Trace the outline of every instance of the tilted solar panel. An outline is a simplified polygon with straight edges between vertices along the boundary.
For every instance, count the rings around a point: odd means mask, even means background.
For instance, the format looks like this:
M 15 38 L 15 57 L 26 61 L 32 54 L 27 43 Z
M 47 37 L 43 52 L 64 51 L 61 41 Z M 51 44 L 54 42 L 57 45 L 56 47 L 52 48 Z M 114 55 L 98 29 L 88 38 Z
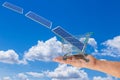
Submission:
M 83 49 L 84 44 L 70 34 L 59 26 L 51 30 L 59 36 L 63 38 L 71 44 L 81 50 Z
M 25 14 L 25 16 L 32 20 L 41 24 L 47 27 L 47 28 L 51 28 L 52 24 L 52 22 L 48 20 L 37 14 L 31 11 L 29 11 L 29 12 Z
M 21 14 L 23 14 L 23 8 L 20 7 L 8 2 L 4 2 L 2 5 L 2 6 L 11 10 L 17 12 Z

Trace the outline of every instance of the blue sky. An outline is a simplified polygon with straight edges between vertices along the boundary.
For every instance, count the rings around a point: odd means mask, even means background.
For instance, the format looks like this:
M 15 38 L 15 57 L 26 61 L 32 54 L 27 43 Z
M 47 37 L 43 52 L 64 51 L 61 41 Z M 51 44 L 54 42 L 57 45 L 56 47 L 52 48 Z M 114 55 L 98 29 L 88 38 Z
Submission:
M 93 0 L 59 0 L 61 1 L 52 0 L 7 0 L 9 2 L 19 6 L 23 8 L 24 9 L 24 13 L 23 14 L 19 14 L 15 12 L 0 6 L 0 60 L 0 79 L 3 80 L 19 80 L 18 77 L 22 80 L 39 80 L 42 78 L 39 76 L 44 76 L 44 78 L 44 79 L 49 80 L 55 79 L 50 76 L 56 74 L 60 75 L 61 73 L 57 72 L 57 70 L 64 70 L 64 68 L 72 69 L 73 71 L 70 70 L 72 74 L 74 75 L 78 73 L 80 77 L 80 75 L 84 76 L 83 80 L 96 80 L 100 78 L 102 80 L 110 79 L 111 80 L 115 80 L 114 77 L 109 76 L 106 74 L 100 72 L 94 71 L 87 69 L 77 70 L 73 67 L 64 65 L 61 65 L 52 61 L 51 59 L 56 56 L 61 55 L 60 51 L 59 46 L 61 43 L 58 38 L 55 34 L 51 32 L 51 30 L 25 17 L 25 15 L 28 11 L 32 11 L 48 19 L 53 22 L 53 24 L 52 28 L 55 28 L 56 26 L 60 26 L 70 32 L 71 34 L 76 35 L 83 34 L 89 32 L 94 32 L 94 34 L 91 39 L 91 45 L 98 51 L 96 52 L 91 52 L 92 55 L 99 59 L 103 59 L 115 61 L 119 61 L 120 55 L 120 30 L 119 32 L 120 20 L 120 4 L 119 6 L 120 1 L 118 0 L 112 1 L 114 0 L 99 0 L 101 1 Z M 2 5 L 6 0 L 1 0 L 0 5 Z M 48 74 L 48 75 L 47 79 L 45 75 L 43 74 Z M 75 72 L 75 74 L 73 73 L 72 72 Z M 55 44 L 55 46 L 52 45 Z M 56 51 L 53 50 L 56 49 Z M 62 76 L 65 77 L 65 75 Z M 95 74 L 92 73 L 94 72 Z M 82 74 L 79 73 L 84 73 Z M 37 76 L 34 75 L 39 75 Z

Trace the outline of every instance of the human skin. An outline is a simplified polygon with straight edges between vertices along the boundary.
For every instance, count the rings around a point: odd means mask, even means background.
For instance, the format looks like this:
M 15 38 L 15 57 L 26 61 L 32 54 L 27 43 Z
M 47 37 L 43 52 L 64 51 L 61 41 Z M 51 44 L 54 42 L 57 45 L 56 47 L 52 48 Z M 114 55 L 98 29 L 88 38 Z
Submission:
M 68 60 L 63 60 L 63 56 L 60 56 L 53 59 L 53 61 L 65 64 L 67 64 L 71 65 L 75 67 L 82 68 L 86 68 L 99 71 L 109 74 L 118 78 L 120 78 L 120 62 L 116 62 L 103 60 L 99 60 L 90 55 L 89 55 L 85 58 L 89 59 L 89 62 L 87 62 L 82 59 L 76 58 L 75 56 L 71 56 L 66 59 Z

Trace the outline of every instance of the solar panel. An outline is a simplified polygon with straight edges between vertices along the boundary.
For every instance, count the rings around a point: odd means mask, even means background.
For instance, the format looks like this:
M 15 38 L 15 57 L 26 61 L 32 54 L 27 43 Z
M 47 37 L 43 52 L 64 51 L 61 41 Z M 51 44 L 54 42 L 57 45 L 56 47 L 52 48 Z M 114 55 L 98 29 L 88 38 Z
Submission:
M 64 39 L 74 46 L 81 50 L 83 49 L 84 44 L 70 34 L 59 26 L 51 30 L 55 33 L 56 33 L 56 34 Z
M 46 28 L 51 28 L 52 24 L 52 22 L 48 20 L 37 14 L 31 11 L 29 11 L 29 12 L 25 14 L 25 16 L 32 20 L 41 24 L 44 26 L 48 27 Z
M 4 7 L 9 9 L 18 13 L 23 14 L 23 8 L 20 7 L 8 2 L 5 2 L 1 5 Z

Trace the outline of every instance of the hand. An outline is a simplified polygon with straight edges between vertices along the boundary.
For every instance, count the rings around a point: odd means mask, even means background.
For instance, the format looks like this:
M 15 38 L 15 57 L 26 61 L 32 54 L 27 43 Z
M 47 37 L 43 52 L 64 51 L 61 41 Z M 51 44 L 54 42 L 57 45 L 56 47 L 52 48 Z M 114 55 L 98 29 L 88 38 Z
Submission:
M 62 56 L 54 58 L 53 61 L 66 64 L 69 64 L 75 67 L 82 68 L 86 68 L 90 69 L 95 70 L 109 74 L 114 76 L 120 78 L 120 73 L 119 75 L 120 71 L 120 67 L 119 69 L 120 65 L 120 62 L 108 61 L 98 60 L 93 57 L 94 56 L 89 55 L 85 58 L 89 59 L 89 62 L 87 62 L 84 60 L 77 57 L 79 56 L 75 57 L 77 56 L 71 56 L 66 59 L 68 60 L 63 60 L 63 57 Z
M 69 64 L 75 67 L 82 68 L 89 68 L 93 69 L 96 63 L 96 60 L 93 56 L 89 55 L 85 58 L 89 59 L 89 62 L 87 62 L 84 60 L 77 57 L 73 56 L 68 57 L 67 60 L 63 60 L 63 57 L 61 56 L 54 58 L 53 61 L 65 64 Z

